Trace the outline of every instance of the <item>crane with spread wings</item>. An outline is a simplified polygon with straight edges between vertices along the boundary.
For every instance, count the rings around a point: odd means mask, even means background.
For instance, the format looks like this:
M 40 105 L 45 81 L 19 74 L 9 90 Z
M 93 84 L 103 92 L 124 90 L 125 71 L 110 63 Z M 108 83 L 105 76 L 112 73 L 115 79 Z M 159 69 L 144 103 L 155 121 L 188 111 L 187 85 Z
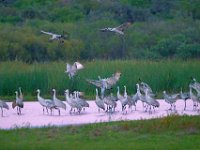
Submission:
M 124 35 L 124 30 L 128 28 L 131 24 L 130 22 L 125 22 L 127 23 L 124 23 L 119 26 L 111 28 L 112 27 L 107 27 L 99 30 L 102 32 L 112 32 L 116 33 L 120 35 Z
M 63 30 L 63 34 L 57 34 L 50 32 L 48 32 L 41 30 L 41 33 L 43 33 L 51 36 L 51 38 L 49 38 L 49 41 L 58 40 L 62 43 L 64 42 L 64 39 L 66 39 L 70 36 L 69 35 L 68 33 L 67 36 Z
M 74 62 L 74 64 L 70 65 L 72 64 L 67 63 L 66 65 L 66 69 L 65 74 L 66 72 L 71 80 L 75 75 L 76 75 L 77 71 L 84 68 L 84 66 L 79 62 Z
M 101 98 L 105 97 L 104 96 L 105 90 L 107 89 L 111 89 L 113 85 L 115 85 L 120 78 L 121 74 L 120 72 L 116 72 L 116 73 L 111 76 L 112 77 L 107 78 L 103 78 L 103 79 L 99 76 L 98 75 L 98 80 L 88 79 L 85 80 L 90 83 L 91 84 L 92 84 L 101 89 Z

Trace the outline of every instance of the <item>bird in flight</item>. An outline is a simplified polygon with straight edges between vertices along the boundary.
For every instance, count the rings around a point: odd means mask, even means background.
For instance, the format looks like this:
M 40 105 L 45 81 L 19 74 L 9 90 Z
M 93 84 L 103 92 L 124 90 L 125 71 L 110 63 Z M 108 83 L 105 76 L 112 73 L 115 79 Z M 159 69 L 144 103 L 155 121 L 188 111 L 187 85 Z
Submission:
M 127 22 L 120 25 L 121 26 L 113 27 L 114 28 L 109 27 L 101 29 L 99 30 L 102 32 L 112 32 L 116 33 L 120 35 L 124 35 L 124 30 L 128 28 L 131 24 L 130 22 Z
M 66 36 L 64 31 L 63 34 L 57 34 L 49 32 L 48 32 L 41 30 L 41 34 L 42 33 L 52 36 L 51 37 L 49 40 L 49 41 L 58 40 L 62 43 L 64 42 L 64 38 L 65 40 L 68 36 L 69 38 L 69 34 L 67 35 Z
M 71 80 L 75 75 L 76 75 L 77 71 L 84 68 L 84 67 L 81 63 L 77 62 L 73 62 L 75 63 L 72 65 L 68 63 L 66 65 L 66 69 L 65 74 L 66 72 Z

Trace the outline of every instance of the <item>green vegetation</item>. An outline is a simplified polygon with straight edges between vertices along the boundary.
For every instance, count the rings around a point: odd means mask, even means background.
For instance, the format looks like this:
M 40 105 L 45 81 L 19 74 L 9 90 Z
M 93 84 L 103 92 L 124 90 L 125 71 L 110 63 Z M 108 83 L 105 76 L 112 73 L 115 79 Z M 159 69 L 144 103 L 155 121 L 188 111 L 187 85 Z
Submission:
M 1 149 L 18 149 L 22 150 L 27 149 L 80 149 L 78 150 L 85 149 L 133 149 L 137 150 L 148 149 L 174 149 L 179 150 L 188 149 L 192 150 L 200 148 L 199 142 L 200 134 L 200 120 L 199 116 L 181 116 L 170 116 L 165 118 L 148 120 L 117 122 L 105 123 L 97 124 L 85 125 L 62 127 L 53 127 L 35 128 L 33 129 L 29 128 L 9 130 L 0 130 L 0 141 Z
M 200 43 L 199 39 L 200 35 L 200 0 L 114 0 L 51 0 L 0 0 L 0 7 L 0 61 L 11 60 L 18 60 L 26 62 L 60 60 L 77 60 L 108 59 L 160 59 L 177 58 L 188 59 L 200 57 Z M 100 28 L 117 26 L 127 21 L 134 22 L 125 32 L 124 41 L 120 36 L 110 33 L 103 33 L 99 32 Z M 41 34 L 40 30 L 48 31 L 62 34 L 64 31 L 70 33 L 70 37 L 63 45 L 55 41 L 50 43 L 48 40 L 49 36 Z M 122 49 L 124 51 L 122 56 Z
M 95 87 L 86 82 L 85 78 L 94 79 L 98 79 L 97 76 L 99 75 L 103 78 L 110 76 L 117 71 L 120 71 L 122 74 L 120 79 L 117 85 L 121 86 L 121 92 L 123 92 L 123 86 L 126 85 L 128 93 L 132 94 L 136 92 L 135 84 L 139 82 L 139 78 L 143 81 L 147 82 L 157 94 L 161 97 L 162 91 L 166 90 L 170 92 L 179 92 L 182 86 L 184 91 L 188 91 L 188 85 L 191 81 L 191 77 L 195 77 L 199 82 L 200 78 L 200 61 L 196 60 L 183 61 L 175 60 L 153 61 L 143 61 L 123 60 L 107 61 L 98 60 L 90 62 L 82 62 L 85 67 L 83 70 L 80 70 L 73 80 L 69 80 L 69 76 L 64 73 L 66 65 L 65 62 L 60 62 L 38 63 L 28 64 L 21 62 L 17 61 L 13 62 L 4 62 L 0 63 L 0 96 L 10 99 L 15 97 L 14 91 L 18 89 L 18 87 L 22 87 L 26 100 L 35 100 L 36 96 L 36 91 L 39 87 L 41 90 L 41 94 L 47 96 L 51 97 L 52 93 L 51 92 L 52 88 L 57 89 L 58 94 L 64 98 L 64 89 L 70 89 L 70 91 L 77 90 L 85 92 L 86 97 L 90 99 L 95 97 Z M 116 85 L 110 92 L 116 93 Z

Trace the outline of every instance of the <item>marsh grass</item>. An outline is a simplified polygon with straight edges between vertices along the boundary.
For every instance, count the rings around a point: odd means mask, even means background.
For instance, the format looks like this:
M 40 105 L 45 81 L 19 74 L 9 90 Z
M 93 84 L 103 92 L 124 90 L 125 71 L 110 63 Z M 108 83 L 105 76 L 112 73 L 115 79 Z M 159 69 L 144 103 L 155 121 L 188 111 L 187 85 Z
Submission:
M 57 94 L 63 98 L 65 88 L 71 90 L 69 91 L 78 90 L 85 92 L 86 97 L 90 99 L 94 98 L 95 92 L 95 87 L 86 82 L 86 78 L 93 79 L 98 79 L 97 76 L 99 75 L 103 78 L 109 77 L 117 71 L 120 71 L 122 74 L 120 79 L 116 86 L 108 92 L 116 93 L 116 87 L 118 84 L 121 88 L 121 92 L 123 92 L 123 86 L 126 85 L 127 87 L 128 94 L 132 94 L 135 93 L 135 84 L 139 82 L 139 79 L 148 83 L 152 88 L 154 92 L 161 96 L 162 91 L 166 90 L 170 92 L 179 92 L 182 86 L 183 90 L 188 90 L 188 85 L 191 80 L 191 77 L 195 77 L 196 79 L 200 81 L 200 61 L 196 60 L 183 61 L 177 60 L 149 61 L 125 60 L 103 61 L 105 60 L 96 60 L 89 62 L 83 62 L 85 68 L 79 71 L 77 75 L 73 80 L 69 80 L 68 76 L 64 73 L 66 65 L 65 62 L 60 62 L 38 63 L 28 64 L 17 61 L 11 62 L 0 62 L 0 97 L 9 97 L 14 98 L 14 92 L 21 86 L 24 93 L 28 98 L 33 99 L 36 94 L 37 88 L 41 89 L 41 94 L 49 97 L 52 95 L 51 91 L 53 87 L 57 90 Z

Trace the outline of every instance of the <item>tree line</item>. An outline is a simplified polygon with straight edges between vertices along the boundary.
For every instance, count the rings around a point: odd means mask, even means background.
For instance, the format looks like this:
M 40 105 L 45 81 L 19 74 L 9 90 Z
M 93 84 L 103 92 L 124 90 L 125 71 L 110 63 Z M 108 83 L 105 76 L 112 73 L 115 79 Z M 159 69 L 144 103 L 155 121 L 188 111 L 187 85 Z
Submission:
M 200 43 L 199 39 L 200 31 L 200 1 L 196 0 L 133 0 L 88 0 L 86 1 L 78 0 L 0 0 L 0 61 L 13 60 L 19 60 L 27 62 L 41 61 L 72 60 L 114 59 L 163 59 L 176 58 L 187 59 L 200 57 Z M 124 37 L 111 33 L 102 33 L 98 30 L 105 27 L 115 27 L 125 22 L 134 22 L 125 32 Z M 40 33 L 40 29 L 60 34 L 66 32 L 70 34 L 70 38 L 61 43 L 55 41 L 49 42 L 49 37 Z

